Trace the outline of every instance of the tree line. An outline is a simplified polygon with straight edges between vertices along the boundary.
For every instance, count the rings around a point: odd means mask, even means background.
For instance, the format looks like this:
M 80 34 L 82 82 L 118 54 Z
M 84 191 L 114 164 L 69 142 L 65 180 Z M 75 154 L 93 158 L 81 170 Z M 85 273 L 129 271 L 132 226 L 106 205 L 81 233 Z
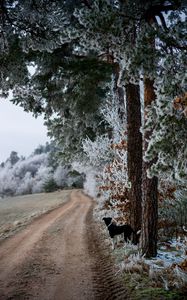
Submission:
M 46 145 L 41 145 L 36 148 L 31 155 L 27 157 L 19 156 L 16 151 L 12 151 L 6 161 L 0 164 L 0 197 L 6 197 L 36 193 L 47 192 L 51 192 L 55 191 L 59 189 L 70 188 L 78 188 L 82 187 L 83 183 L 83 176 L 77 172 L 73 171 L 70 165 L 63 165 L 57 163 L 55 157 L 57 150 L 53 143 L 46 143 Z

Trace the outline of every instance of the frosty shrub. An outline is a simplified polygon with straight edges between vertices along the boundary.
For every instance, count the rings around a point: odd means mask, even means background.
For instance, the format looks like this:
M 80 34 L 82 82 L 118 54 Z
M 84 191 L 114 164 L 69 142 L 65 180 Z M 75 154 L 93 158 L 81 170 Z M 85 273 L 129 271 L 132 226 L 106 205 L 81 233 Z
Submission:
M 57 184 L 53 178 L 49 178 L 43 185 L 44 192 L 53 192 L 57 190 L 59 189 L 57 188 L 59 188 Z
M 187 227 L 187 218 L 186 214 L 187 208 L 187 194 L 186 187 L 179 186 L 172 184 L 168 184 L 166 180 L 160 184 L 159 203 L 159 231 L 160 239 L 164 238 L 165 239 L 169 239 L 181 237 L 185 236 L 185 230 L 183 229 Z
M 87 158 L 87 165 L 90 165 L 91 171 L 86 177 L 85 188 L 93 196 L 100 195 L 100 200 L 103 204 L 103 209 L 105 212 L 110 209 L 110 215 L 117 217 L 117 216 L 121 216 L 124 222 L 127 222 L 129 218 L 129 209 L 128 192 L 129 184 L 127 174 L 127 152 L 126 129 L 126 118 L 121 119 L 119 115 L 119 109 L 120 105 L 118 100 L 114 91 L 114 79 L 112 76 L 110 91 L 105 102 L 101 107 L 101 113 L 104 119 L 107 123 L 113 136 L 106 134 L 99 136 L 93 141 L 88 138 L 83 141 L 83 149 Z

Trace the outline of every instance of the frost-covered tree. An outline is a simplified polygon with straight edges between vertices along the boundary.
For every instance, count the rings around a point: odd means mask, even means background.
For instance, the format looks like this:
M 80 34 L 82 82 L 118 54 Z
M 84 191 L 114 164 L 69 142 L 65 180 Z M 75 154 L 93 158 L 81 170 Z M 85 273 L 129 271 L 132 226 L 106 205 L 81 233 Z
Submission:
M 105 121 L 109 124 L 110 132 L 107 134 L 103 134 L 99 136 L 93 141 L 87 138 L 88 139 L 83 140 L 83 149 L 87 158 L 87 169 L 90 165 L 89 172 L 90 174 L 85 185 L 85 188 L 89 194 L 94 195 L 100 194 L 99 202 L 101 207 L 106 209 L 110 209 L 110 214 L 126 222 L 130 222 L 129 215 L 129 208 L 127 208 L 127 204 L 129 204 L 128 194 L 129 188 L 127 169 L 127 152 L 126 129 L 126 123 L 125 112 L 123 112 L 124 118 L 121 120 L 121 109 L 119 115 L 120 104 L 117 97 L 115 87 L 115 76 L 112 81 L 110 92 L 107 96 L 107 101 L 101 108 L 101 113 Z M 94 187 L 95 192 L 92 191 Z M 122 209 L 119 209 L 119 205 Z M 106 213 L 105 209 L 103 213 Z
M 145 115 L 144 152 L 145 150 L 144 169 L 146 172 L 143 179 L 143 212 L 145 221 L 142 225 L 143 236 L 142 243 L 142 248 L 146 250 L 145 252 L 151 254 L 156 250 L 156 244 L 154 247 L 154 244 L 157 239 L 157 231 L 153 229 L 157 227 L 158 201 L 158 195 L 157 190 L 158 180 L 157 176 L 159 175 L 159 179 L 162 180 L 162 178 L 166 179 L 165 173 L 166 169 L 164 170 L 165 166 L 171 164 L 173 159 L 177 159 L 173 157 L 171 161 L 163 162 L 163 169 L 161 166 L 161 162 L 160 158 L 162 155 L 158 148 L 154 151 L 150 152 L 150 148 L 154 149 L 158 144 L 162 144 L 160 150 L 163 149 L 166 155 L 171 157 L 168 152 L 173 152 L 175 146 L 173 143 L 171 137 L 173 134 L 168 126 L 165 132 L 169 132 L 169 140 L 167 135 L 162 133 L 162 137 L 165 141 L 165 145 L 157 141 L 159 140 L 159 130 L 156 130 L 161 126 L 163 130 L 162 119 L 157 118 L 155 113 L 153 118 L 154 109 L 157 113 L 161 110 L 161 114 L 164 119 L 169 117 L 168 112 L 170 111 L 164 111 L 164 107 L 167 106 L 167 97 L 168 91 L 173 89 L 174 93 L 180 92 L 180 89 L 185 90 L 186 83 L 183 81 L 180 86 L 175 85 L 175 77 L 179 76 L 180 72 L 184 73 L 184 69 L 180 71 L 177 71 L 179 64 L 175 54 L 177 53 L 177 58 L 183 57 L 183 61 L 179 63 L 185 63 L 184 55 L 185 51 L 184 40 L 184 33 L 187 29 L 181 30 L 181 22 L 184 17 L 182 10 L 176 11 L 176 6 L 166 4 L 167 8 L 170 12 L 169 17 L 163 16 L 164 6 L 157 7 L 157 14 L 160 9 L 161 23 L 155 34 L 147 40 L 153 53 L 159 54 L 158 61 L 153 59 L 151 64 L 155 66 L 156 73 L 151 75 L 146 74 L 144 78 L 145 109 L 149 116 Z M 168 30 L 172 31 L 173 25 L 176 31 L 180 32 L 180 37 L 178 40 L 178 35 L 176 34 L 171 37 Z M 165 74 L 169 79 L 168 71 L 170 74 L 170 78 L 167 87 L 164 83 Z M 158 26 L 158 20 L 150 18 L 148 23 L 153 26 L 155 21 Z M 158 106 L 160 97 L 165 100 L 162 108 Z M 167 61 L 170 60 L 171 65 L 164 68 L 164 61 Z M 159 164 L 160 168 L 160 174 L 153 171 Z M 175 123 L 170 122 L 169 126 L 177 127 Z M 171 171 L 177 175 L 176 168 Z M 184 146 L 182 150 L 183 155 L 185 155 Z M 174 99 L 170 98 L 170 103 L 172 103 Z M 145 196 L 152 194 L 153 197 Z M 182 120 L 181 127 L 184 128 Z M 171 72 L 172 68 L 176 71 Z M 153 107 L 152 108 L 150 113 L 150 106 Z M 150 170 L 152 171 L 152 173 L 150 177 Z M 185 136 L 185 129 L 183 133 Z M 149 243 L 151 239 L 153 242 Z M 167 148 L 166 143 L 169 147 Z
M 185 2 L 167 1 L 141 1 L 131 1 L 99 2 L 95 1 L 89 14 L 83 9 L 76 12 L 76 16 L 86 29 L 86 42 L 94 38 L 94 45 L 102 51 L 106 51 L 111 52 L 117 62 L 118 61 L 121 68 L 121 74 L 126 74 L 123 79 L 128 87 L 130 80 L 133 83 L 137 82 L 141 75 L 150 82 L 159 78 L 162 73 L 162 60 L 167 58 L 169 53 L 177 53 L 179 50 L 183 52 L 183 64 L 185 67 L 185 61 L 184 52 L 186 48 L 184 33 L 186 34 L 184 22 Z M 153 152 L 149 164 L 145 164 L 144 172 L 145 172 L 143 189 L 144 203 L 147 207 L 146 211 L 143 215 L 143 226 L 148 217 L 149 220 L 144 227 L 142 239 L 144 242 L 142 247 L 144 252 L 149 256 L 156 255 L 157 225 L 157 187 L 156 178 L 148 179 L 146 172 L 151 168 L 153 161 L 157 158 L 157 153 Z M 172 24 L 168 25 L 164 16 L 166 12 L 170 12 L 170 17 L 169 19 Z M 175 34 L 171 35 L 169 29 L 173 27 L 177 28 Z M 156 47 L 151 46 L 154 39 L 157 42 Z M 135 99 L 135 85 L 131 88 Z M 144 138 L 151 138 L 145 133 Z M 167 73 L 171 70 L 167 67 L 166 71 Z M 175 59 L 172 63 L 177 66 Z M 87 44 L 83 40 L 82 44 Z M 154 99 L 149 98 L 149 102 Z M 152 132 L 153 128 L 148 130 Z M 135 171 L 136 176 L 138 171 Z M 128 23 L 125 23 L 126 19 Z M 146 204 L 153 203 L 150 205 Z
M 18 161 L 12 166 L 9 162 L 9 160 L 6 161 L 3 168 L 0 169 L 0 177 L 1 193 L 3 196 L 12 195 L 23 194 L 34 193 L 43 191 L 43 185 L 46 179 L 51 175 L 52 169 L 48 163 L 48 157 L 49 153 L 45 152 L 45 146 L 39 146 L 29 157 L 22 159 Z M 43 151 L 37 154 L 35 154 L 39 148 L 43 148 Z M 12 192 L 10 193 L 6 192 L 9 188 Z
M 107 7 L 107 2 L 102 4 L 102 3 L 96 1 L 96 4 L 92 3 L 94 7 L 92 5 L 91 12 L 92 16 L 96 15 L 101 7 L 100 16 L 101 28 L 107 25 L 107 22 L 110 22 L 109 18 L 114 17 L 115 21 L 117 25 L 117 29 L 113 28 L 112 32 L 107 32 L 103 35 L 100 31 L 96 40 L 92 33 L 92 39 L 90 39 L 85 43 L 87 38 L 85 28 L 86 27 L 87 31 L 90 27 L 93 33 L 93 24 L 86 26 L 85 17 L 83 25 L 80 15 L 81 10 L 74 11 L 73 15 L 76 26 L 68 31 L 65 30 L 68 37 L 70 33 L 70 38 L 63 41 L 63 43 L 68 43 L 68 48 L 66 45 L 60 48 L 58 42 L 55 46 L 59 48 L 54 49 L 53 54 L 49 55 L 46 54 L 47 60 L 47 65 L 53 55 L 52 64 L 52 74 L 48 68 L 46 73 L 46 61 L 41 65 L 38 59 L 36 65 L 38 69 L 38 75 L 36 70 L 35 82 L 29 82 L 30 88 L 29 88 L 28 84 L 20 88 L 18 84 L 14 91 L 14 95 L 18 97 L 13 100 L 22 104 L 27 109 L 39 112 L 44 109 L 47 114 L 51 113 L 51 108 L 58 112 L 58 117 L 54 119 L 50 119 L 47 123 L 51 133 L 54 136 L 59 140 L 63 141 L 63 152 L 66 153 L 68 148 L 68 153 L 76 152 L 76 147 L 80 148 L 80 136 L 84 138 L 84 137 L 88 136 L 95 139 L 95 131 L 99 129 L 98 124 L 102 124 L 94 110 L 92 109 L 90 117 L 85 108 L 90 107 L 90 102 L 87 101 L 88 98 L 92 99 L 92 104 L 94 99 L 93 94 L 93 86 L 98 86 L 99 79 L 98 75 L 105 74 L 104 68 L 104 64 L 101 60 L 107 60 L 108 65 L 115 65 L 115 70 L 117 65 L 119 70 L 119 74 L 116 81 L 120 81 L 121 75 L 124 68 L 124 52 L 123 47 L 132 39 L 128 37 L 128 30 L 123 30 L 123 18 L 118 15 L 119 11 L 119 7 L 112 3 Z M 98 56 L 101 58 L 100 61 L 96 66 L 97 74 L 97 78 L 93 72 L 93 62 L 91 65 L 87 58 L 87 60 L 83 60 L 82 69 L 84 68 L 88 77 L 88 73 L 90 66 L 92 71 L 91 79 L 87 82 L 82 75 L 83 71 L 79 69 L 79 76 L 86 87 L 87 93 L 83 89 L 81 84 L 74 86 L 72 79 L 68 78 L 68 81 L 62 82 L 62 76 L 65 68 L 65 70 L 68 75 L 67 66 L 64 66 L 64 59 L 62 63 L 59 63 L 59 58 L 60 54 L 64 58 L 63 51 L 65 52 L 66 57 L 69 56 L 70 50 L 69 43 L 74 43 L 74 54 L 79 55 L 79 66 L 80 64 L 80 56 L 89 56 L 90 49 L 92 50 L 97 50 Z M 79 100 L 77 91 L 81 90 L 81 98 L 78 103 L 81 108 L 81 117 L 78 116 L 79 107 L 73 111 L 68 109 L 70 108 L 72 99 L 74 101 L 73 106 L 74 108 L 75 103 L 74 99 Z M 34 36 L 26 31 L 25 36 L 29 39 L 29 43 L 32 41 L 31 36 L 32 36 L 34 47 L 38 46 L 43 47 L 37 43 Z M 45 81 L 45 87 L 42 91 L 38 86 L 42 80 L 42 76 Z M 135 179 L 131 186 L 141 186 L 141 179 L 138 183 Z M 56 75 L 54 71 L 57 58 L 59 67 Z M 68 140 L 68 136 L 72 127 L 73 130 L 76 126 L 76 133 L 72 132 Z M 65 98 L 63 94 L 66 94 L 66 100 L 65 106 L 63 108 L 62 99 Z M 70 95 L 71 99 L 67 99 L 67 95 L 70 89 Z M 49 78 L 49 83 L 46 90 L 46 82 Z M 46 94 L 48 98 L 46 107 L 45 104 Z M 99 93 L 103 96 L 103 91 L 100 89 Z M 140 199 L 142 197 L 136 194 L 136 198 Z M 107 40 L 108 44 L 105 42 L 106 38 L 106 34 L 108 34 Z M 137 207 L 141 208 L 140 200 Z M 132 217 L 135 213 L 133 207 L 132 212 Z M 135 220 L 139 220 L 139 212 L 138 215 Z M 58 84 L 61 94 L 58 93 Z M 94 82 L 94 85 L 90 85 L 90 82 Z M 142 147 L 136 147 L 138 151 Z M 107 11 L 108 19 L 105 16 Z M 116 83 L 119 92 L 118 82 Z M 88 93 L 91 91 L 91 98 Z M 101 64 L 102 71 L 99 70 Z M 80 78 L 75 78 L 77 82 Z M 137 169 L 141 171 L 141 166 Z M 137 194 L 136 189 L 132 189 Z M 134 192 L 132 195 L 132 200 L 134 197 Z M 73 37 L 72 32 L 76 33 Z M 36 84 L 37 89 L 33 88 Z M 53 96 L 54 101 L 50 100 Z M 140 187 L 137 191 L 141 192 Z M 87 9 L 91 9 L 89 5 Z M 88 15 L 88 11 L 84 12 Z M 84 98 L 87 102 L 83 102 Z M 135 115 L 133 119 L 137 119 Z M 131 149 L 129 149 L 129 153 L 131 153 Z M 130 180 L 133 180 L 132 175 Z M 85 92 L 86 97 L 83 96 Z M 82 101 L 82 108 L 80 105 Z M 94 20 L 98 20 L 98 17 Z M 82 121 L 86 119 L 84 123 Z M 124 42 L 124 37 L 126 38 Z M 73 97 L 75 93 L 75 98 Z
M 44 53 L 37 60 L 37 65 L 31 79 L 28 84 L 20 86 L 16 86 L 14 92 L 14 102 L 22 105 L 27 110 L 32 110 L 36 115 L 43 110 L 45 117 L 49 135 L 55 138 L 62 151 L 69 160 L 74 156 L 81 152 L 81 140 L 87 136 L 94 140 L 96 134 L 104 130 L 104 124 L 99 113 L 99 108 L 107 91 L 107 80 L 109 82 L 113 67 L 105 62 L 99 61 L 95 54 L 89 54 L 89 57 L 78 56 L 72 53 L 72 49 L 66 48 L 66 52 L 62 47 L 55 50 L 52 54 Z
M 153 105 L 153 109 L 157 114 L 153 128 L 149 129 L 152 133 L 149 138 L 151 147 L 147 149 L 150 156 L 146 158 L 152 161 L 158 154 L 159 147 L 155 139 L 151 140 L 151 136 L 156 136 L 155 131 L 157 127 L 160 133 L 166 133 L 171 130 L 168 128 L 170 111 L 166 108 L 167 104 L 172 102 L 173 97 L 182 97 L 185 90 L 185 79 L 180 86 L 181 76 L 177 79 L 178 74 L 184 74 L 186 41 L 185 43 L 186 27 L 183 14 L 186 14 L 185 1 L 172 0 L 168 1 L 160 0 L 146 1 L 142 0 L 128 1 L 101 1 L 52 1 L 26 1 L 3 1 L 1 19 L 2 31 L 1 40 L 3 58 L 1 57 L 3 64 L 1 80 L 1 87 L 5 94 L 10 86 L 15 88 L 15 93 L 19 94 L 20 86 L 28 86 L 29 74 L 26 66 L 33 62 L 37 64 L 37 60 L 33 58 L 39 52 L 52 52 L 66 44 L 74 45 L 73 49 L 76 54 L 86 56 L 94 49 L 100 58 L 112 58 L 112 62 L 119 66 L 118 85 L 127 86 L 132 83 L 133 92 L 141 76 L 150 80 L 154 80 L 156 85 L 161 79 L 161 85 L 155 87 L 159 94 L 156 101 Z M 31 98 L 26 97 L 25 108 L 38 111 L 50 111 L 51 105 L 45 105 L 45 94 L 39 93 L 39 98 L 36 89 L 32 90 L 31 84 Z M 149 246 L 142 250 L 148 255 L 156 255 L 156 242 L 150 240 Z M 15 71 L 16 60 L 20 66 L 19 76 L 15 77 L 15 72 L 9 73 L 12 63 Z M 156 168 L 164 162 L 165 154 L 165 143 L 162 143 L 162 154 Z M 162 91 L 162 85 L 168 76 L 173 92 L 170 94 L 170 86 L 166 85 Z M 162 102 L 167 94 L 163 109 L 166 118 L 161 123 Z M 156 226 L 149 225 L 148 231 L 154 231 L 156 240 Z M 8 59 L 14 48 L 14 42 L 17 50 L 12 59 Z M 184 169 L 185 163 L 177 165 L 177 175 L 180 169 Z M 23 101 L 24 97 L 16 98 L 17 103 L 24 105 Z M 146 197 L 145 202 L 149 202 L 151 193 L 144 193 Z M 158 124 L 162 124 L 166 127 L 164 131 L 160 130 Z M 168 24 L 163 16 L 169 12 Z M 153 38 L 156 42 L 156 47 L 151 47 Z M 149 242 L 149 236 L 144 235 L 143 239 Z M 180 62 L 176 60 L 178 51 L 180 54 Z M 58 130 L 64 123 L 60 123 L 56 128 Z M 178 118 L 180 125 L 184 119 Z M 152 200 L 157 192 L 155 188 Z M 143 214 L 143 223 L 147 217 Z M 174 83 L 170 76 L 174 76 Z M 57 88 L 52 85 L 51 90 Z M 50 98 L 47 103 L 53 102 Z M 149 168 L 153 170 L 150 163 Z M 63 87 L 64 92 L 67 86 Z M 53 77 L 49 79 L 53 82 Z M 180 147 L 183 152 L 184 147 Z M 182 70 L 180 73 L 180 65 Z M 175 122 L 171 122 L 176 126 Z
M 12 166 L 17 163 L 20 159 L 17 152 L 16 151 L 12 151 L 10 154 L 9 158 L 6 160 L 6 163 L 9 162 L 11 166 Z
M 4 197 L 18 195 L 44 192 L 46 184 L 49 180 L 54 180 L 56 188 L 62 188 L 76 186 L 82 187 L 82 177 L 79 173 L 71 175 L 72 170 L 70 166 L 54 165 L 51 160 L 50 156 L 55 154 L 53 145 L 47 144 L 43 146 L 41 145 L 37 147 L 31 155 L 25 158 L 21 158 L 12 164 L 12 161 L 8 158 L 0 167 L 0 196 Z M 17 158 L 17 153 L 12 150 L 10 157 L 12 157 L 12 153 L 16 153 Z
M 26 159 L 21 159 L 13 165 L 10 164 L 9 160 L 6 161 L 3 167 L 0 168 L 0 194 L 3 196 L 10 196 L 22 194 L 26 194 L 36 192 L 41 192 L 43 183 L 45 179 L 50 175 L 51 169 L 48 165 L 47 158 L 48 154 L 42 153 L 43 154 L 32 155 Z

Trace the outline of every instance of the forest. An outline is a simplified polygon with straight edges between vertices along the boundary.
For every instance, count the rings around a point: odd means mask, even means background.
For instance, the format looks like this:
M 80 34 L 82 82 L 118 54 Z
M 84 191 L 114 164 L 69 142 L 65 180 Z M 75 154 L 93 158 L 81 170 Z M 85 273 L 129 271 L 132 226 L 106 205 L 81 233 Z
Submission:
M 71 165 L 64 165 L 58 164 L 56 156 L 58 152 L 57 148 L 54 145 L 54 143 L 47 143 L 44 146 L 40 145 L 27 157 L 19 156 L 16 151 L 12 151 L 6 161 L 1 163 L 0 168 L 0 197 L 2 198 L 12 196 L 30 194 L 45 192 L 52 192 L 60 189 L 75 188 L 82 188 L 83 184 L 83 180 L 84 176 L 72 169 Z
M 141 254 L 148 258 L 157 256 L 159 242 L 168 238 L 182 238 L 185 257 L 182 265 L 178 266 L 181 272 L 185 271 L 187 266 L 186 252 L 187 204 L 187 87 L 186 59 L 187 45 L 186 37 L 187 33 L 187 6 L 185 0 L 137 0 L 133 1 L 125 0 L 84 0 L 55 1 L 21 0 L 15 1 L 1 0 L 0 66 L 0 83 L 1 97 L 8 97 L 10 89 L 13 93 L 12 102 L 37 116 L 43 113 L 48 132 L 58 149 L 58 161 L 62 166 L 70 165 L 73 170 L 87 176 L 85 187 L 88 194 L 96 198 L 102 211 L 111 215 L 118 221 L 128 223 L 137 231 L 141 229 L 140 248 Z

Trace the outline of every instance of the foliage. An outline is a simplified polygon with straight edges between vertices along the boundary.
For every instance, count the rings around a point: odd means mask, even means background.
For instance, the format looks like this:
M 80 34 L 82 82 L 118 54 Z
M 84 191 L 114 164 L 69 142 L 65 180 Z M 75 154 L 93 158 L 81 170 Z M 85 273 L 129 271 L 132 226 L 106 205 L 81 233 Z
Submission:
M 17 152 L 13 151 L 10 153 L 10 156 L 8 160 L 8 163 L 9 161 L 11 166 L 12 166 L 18 162 L 19 160 L 19 158 Z
M 37 147 L 29 157 L 25 158 L 19 158 L 16 152 L 12 151 L 9 158 L 5 162 L 1 164 L 0 169 L 0 196 L 2 197 L 41 192 L 45 190 L 68 187 L 71 187 L 73 184 L 77 186 L 81 186 L 81 182 L 82 178 L 81 174 L 71 174 L 71 167 L 64 166 L 55 164 L 53 160 L 51 160 L 51 155 L 54 155 L 55 151 L 54 145 L 48 143 L 43 146 L 41 145 Z
M 93 140 L 98 132 L 106 130 L 98 109 L 103 101 L 103 97 L 107 91 L 106 81 L 110 79 L 110 75 L 112 71 L 110 66 L 103 62 L 98 62 L 95 56 L 91 56 L 88 58 L 75 57 L 71 52 L 67 54 L 63 52 L 63 48 L 55 50 L 52 54 L 45 53 L 41 58 L 37 60 L 37 66 L 36 71 L 27 85 L 23 86 L 17 86 L 14 91 L 14 102 L 22 105 L 27 110 L 32 110 L 36 115 L 42 111 L 45 113 L 46 123 L 48 130 L 48 134 L 55 139 L 67 159 L 69 153 L 70 158 L 82 151 L 81 146 L 81 140 L 87 136 Z M 68 58 L 63 56 L 68 54 Z
M 184 3 L 176 3 L 170 0 L 170 4 L 164 4 L 159 6 L 158 1 L 153 1 L 145 3 L 142 1 L 134 1 L 133 4 L 127 1 L 123 4 L 121 0 L 114 3 L 95 1 L 91 10 L 87 11 L 84 8 L 75 10 L 75 16 L 86 29 L 86 33 L 80 38 L 87 49 L 91 40 L 94 46 L 101 52 L 108 53 L 120 65 L 121 75 L 121 83 L 128 82 L 129 78 L 133 82 L 138 82 L 141 76 L 150 78 L 155 80 L 155 87 L 157 94 L 157 102 L 153 104 L 152 108 L 153 112 L 149 117 L 144 130 L 153 131 L 149 144 L 145 159 L 150 161 L 158 156 L 157 163 L 152 167 L 151 176 L 160 174 L 168 170 L 169 176 L 175 176 L 174 180 L 185 180 L 186 168 L 186 149 L 184 141 L 186 140 L 186 120 L 185 115 L 174 109 L 173 106 L 174 99 L 183 95 L 186 91 L 186 78 L 185 74 L 186 58 L 186 47 L 185 36 L 187 31 L 185 19 L 186 9 Z M 149 13 L 154 13 L 154 5 L 160 12 L 155 12 L 155 17 L 160 18 L 160 22 L 155 22 L 151 27 L 153 15 L 149 17 Z M 162 11 L 170 11 L 169 16 L 164 18 L 167 24 L 163 24 L 163 18 Z M 150 41 L 155 41 L 154 48 Z M 145 15 L 145 9 L 144 4 L 147 9 L 147 15 Z M 179 156 L 177 151 L 179 151 L 181 159 L 177 160 Z
M 186 187 L 177 187 L 170 184 L 170 185 L 166 187 L 167 181 L 165 183 L 162 187 L 160 183 L 159 196 L 159 219 L 158 224 L 160 240 L 167 240 L 175 237 L 178 238 L 184 234 L 184 229 L 187 225 L 186 210 L 187 212 L 187 203 L 186 199 L 187 195 Z
M 186 139 L 185 132 L 186 120 L 178 113 L 170 114 L 172 100 L 186 92 L 185 66 L 186 56 L 186 42 L 185 1 L 132 1 L 98 1 L 52 1 L 37 1 L 3 1 L 2 12 L 2 30 L 1 57 L 3 68 L 1 72 L 1 84 L 2 92 L 6 93 L 9 87 L 14 89 L 14 102 L 23 106 L 26 110 L 30 110 L 36 113 L 45 112 L 47 119 L 54 111 L 58 116 L 47 121 L 50 133 L 61 144 L 63 153 L 72 152 L 72 156 L 81 152 L 81 140 L 88 136 L 91 140 L 95 139 L 99 129 L 106 131 L 106 128 L 98 128 L 101 120 L 98 114 L 98 106 L 106 94 L 104 82 L 108 81 L 108 76 L 111 72 L 108 67 L 117 63 L 120 67 L 120 73 L 118 84 L 130 81 L 137 82 L 143 76 L 155 79 L 155 86 L 157 90 L 157 102 L 153 108 L 157 116 L 152 124 L 151 116 L 145 128 L 154 127 L 153 133 L 148 151 L 145 159 L 150 160 L 160 152 L 157 163 L 152 169 L 152 174 L 159 174 L 165 170 L 165 165 L 168 165 L 168 172 L 173 173 L 177 180 L 186 176 L 185 164 L 186 152 L 182 140 Z M 175 163 L 176 151 L 169 151 L 175 140 L 180 147 L 181 161 Z M 36 71 L 34 75 L 29 74 L 27 66 L 33 65 Z M 22 68 L 19 73 L 21 80 L 14 71 L 17 64 Z M 155 47 L 151 46 L 150 40 L 155 40 Z M 162 14 L 169 12 L 167 17 Z M 71 129 L 77 127 L 77 132 Z M 11 69 L 11 78 L 9 75 Z
M 105 212 L 109 210 L 112 215 L 116 217 L 121 217 L 123 221 L 128 222 L 129 220 L 129 210 L 128 191 L 129 185 L 127 173 L 127 154 L 126 147 L 127 145 L 125 131 L 126 128 L 125 119 L 121 120 L 119 114 L 119 110 L 120 104 L 114 92 L 114 81 L 112 81 L 110 93 L 108 93 L 106 104 L 101 107 L 101 112 L 105 121 L 109 124 L 110 130 L 112 133 L 112 137 L 108 134 L 98 136 L 94 142 L 88 139 L 83 140 L 83 148 L 89 164 L 95 171 L 95 194 L 99 194 L 102 198 L 103 208 Z
M 38 192 L 42 191 L 42 183 L 46 178 L 51 171 L 51 169 L 47 163 L 47 154 L 41 153 L 42 154 L 32 155 L 26 159 L 20 159 L 12 166 L 9 159 L 5 162 L 3 167 L 1 167 L 0 172 L 0 192 L 1 196 L 9 196 L 29 193 Z
M 81 140 L 87 136 L 92 139 L 96 138 L 97 133 L 106 129 L 98 112 L 98 108 L 103 100 L 103 98 L 107 91 L 104 83 L 109 80 L 112 72 L 112 66 L 104 61 L 98 59 L 96 51 L 89 51 L 88 55 L 81 52 L 78 39 L 80 26 L 73 15 L 75 7 L 80 7 L 82 1 L 53 1 L 52 6 L 49 1 L 30 1 L 15 1 L 11 3 L 8 1 L 3 1 L 2 10 L 2 44 L 0 62 L 5 66 L 5 70 L 2 68 L 0 87 L 5 96 L 8 92 L 9 87 L 13 89 L 13 102 L 22 106 L 27 111 L 32 111 L 36 116 L 41 113 L 44 112 L 50 135 L 58 142 L 63 158 L 70 161 L 76 155 L 82 152 L 81 144 Z M 16 73 L 17 70 L 17 63 L 20 68 L 19 77 Z M 13 49 L 12 43 L 16 43 L 19 45 Z M 32 73 L 29 72 L 31 68 L 32 66 Z M 14 65 L 10 65 L 13 60 Z M 10 72 L 13 79 L 10 78 Z
M 53 178 L 48 178 L 50 179 L 47 179 L 43 185 L 44 192 L 53 192 L 57 190 L 58 190 L 59 187 L 58 186 Z
M 170 55 L 166 59 L 162 61 L 162 66 L 160 72 L 160 76 L 155 83 L 157 95 L 157 103 L 150 108 L 148 121 L 146 125 L 146 129 L 154 128 L 145 157 L 146 160 L 150 160 L 154 155 L 157 155 L 157 162 L 152 167 L 150 171 L 150 175 L 162 176 L 167 177 L 170 181 L 182 184 L 186 181 L 186 177 L 187 171 L 185 162 L 187 158 L 186 146 L 185 142 L 187 138 L 187 130 L 186 132 L 187 121 L 185 113 L 186 106 L 185 101 L 185 97 L 177 98 L 179 95 L 183 95 L 187 87 L 187 82 L 185 74 L 185 61 L 184 54 L 176 51 Z M 168 68 L 170 71 L 170 76 L 168 76 Z

